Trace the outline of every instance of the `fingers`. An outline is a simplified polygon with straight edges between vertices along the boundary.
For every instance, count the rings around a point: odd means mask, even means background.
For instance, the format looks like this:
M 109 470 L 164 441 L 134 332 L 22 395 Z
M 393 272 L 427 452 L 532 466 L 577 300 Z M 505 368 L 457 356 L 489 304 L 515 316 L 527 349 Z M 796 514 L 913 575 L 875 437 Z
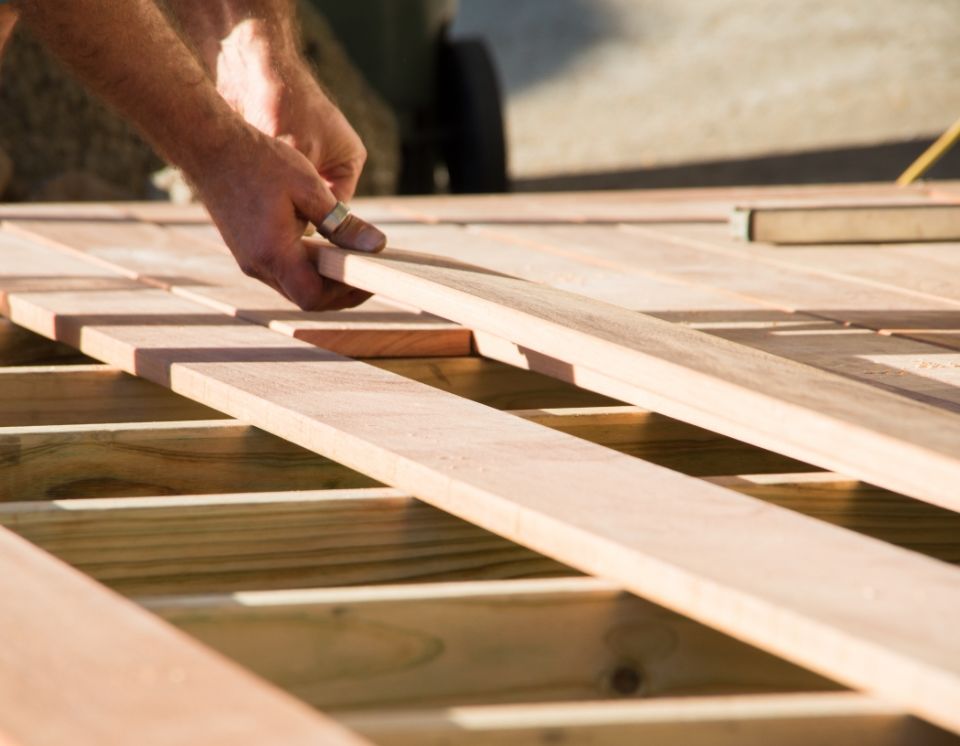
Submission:
M 344 249 L 374 253 L 381 251 L 386 247 L 387 238 L 378 228 L 350 213 L 329 238 L 336 245 Z M 306 187 L 300 194 L 294 196 L 295 205 L 298 211 L 318 227 L 336 205 L 337 199 L 329 189 L 318 178 L 313 188 Z
M 267 273 L 269 277 L 266 281 L 305 311 L 341 310 L 359 305 L 367 300 L 371 294 L 321 276 L 300 242 L 275 259 Z
M 320 169 L 320 175 L 327 181 L 334 196 L 341 202 L 349 202 L 355 194 L 358 182 L 361 175 L 366 156 L 364 151 L 363 156 L 334 167 L 324 167 Z
M 329 238 L 334 244 L 342 248 L 373 253 L 381 252 L 387 245 L 387 236 L 374 226 L 351 213 L 346 217 Z

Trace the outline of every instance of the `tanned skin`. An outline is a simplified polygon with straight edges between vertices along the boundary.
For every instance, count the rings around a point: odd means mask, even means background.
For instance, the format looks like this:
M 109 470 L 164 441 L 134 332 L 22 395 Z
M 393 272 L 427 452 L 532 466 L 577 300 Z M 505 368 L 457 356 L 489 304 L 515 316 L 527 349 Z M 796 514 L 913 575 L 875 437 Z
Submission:
M 346 308 L 366 300 L 367 294 L 320 277 L 301 239 L 307 219 L 318 225 L 339 199 L 351 197 L 366 154 L 357 137 L 310 77 L 313 87 L 297 75 L 288 79 L 279 73 L 281 56 L 296 52 L 292 8 L 285 0 L 188 1 L 171 3 L 175 13 L 192 5 L 203 6 L 179 20 L 198 54 L 185 42 L 153 0 L 73 0 L 63 3 L 46 0 L 16 0 L 13 4 L 24 24 L 94 92 L 138 127 L 164 157 L 185 171 L 243 271 L 273 287 L 306 310 Z M 378 252 L 386 238 L 375 228 L 352 216 L 336 238 L 346 248 Z M 265 55 L 259 68 L 247 49 Z M 297 55 L 298 70 L 310 74 Z

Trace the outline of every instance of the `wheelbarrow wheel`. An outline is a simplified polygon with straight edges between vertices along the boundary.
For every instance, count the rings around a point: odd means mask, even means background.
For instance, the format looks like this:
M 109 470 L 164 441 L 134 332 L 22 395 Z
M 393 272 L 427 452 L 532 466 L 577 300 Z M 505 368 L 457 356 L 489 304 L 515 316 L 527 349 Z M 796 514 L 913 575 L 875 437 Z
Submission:
M 507 192 L 506 155 L 500 88 L 491 56 L 484 42 L 478 39 L 443 40 L 441 47 L 439 73 L 439 111 L 444 133 L 442 154 L 448 170 L 450 191 L 456 193 Z

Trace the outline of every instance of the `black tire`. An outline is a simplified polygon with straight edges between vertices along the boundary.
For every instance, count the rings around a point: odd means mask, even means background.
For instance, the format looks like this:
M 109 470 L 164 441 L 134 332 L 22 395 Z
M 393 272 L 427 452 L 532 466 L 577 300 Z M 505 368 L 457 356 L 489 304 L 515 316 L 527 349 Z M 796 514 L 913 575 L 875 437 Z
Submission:
M 506 153 L 500 86 L 491 56 L 484 42 L 478 39 L 444 40 L 441 44 L 439 72 L 439 114 L 444 133 L 442 152 L 449 174 L 450 191 L 454 193 L 507 192 Z

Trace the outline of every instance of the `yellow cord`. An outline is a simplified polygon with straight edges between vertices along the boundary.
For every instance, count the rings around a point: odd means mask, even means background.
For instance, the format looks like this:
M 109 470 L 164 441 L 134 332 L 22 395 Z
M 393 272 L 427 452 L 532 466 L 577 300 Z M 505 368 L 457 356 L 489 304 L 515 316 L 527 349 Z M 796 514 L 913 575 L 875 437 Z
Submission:
M 960 138 L 960 118 L 948 129 L 900 175 L 896 182 L 900 186 L 909 185 L 924 175 Z

